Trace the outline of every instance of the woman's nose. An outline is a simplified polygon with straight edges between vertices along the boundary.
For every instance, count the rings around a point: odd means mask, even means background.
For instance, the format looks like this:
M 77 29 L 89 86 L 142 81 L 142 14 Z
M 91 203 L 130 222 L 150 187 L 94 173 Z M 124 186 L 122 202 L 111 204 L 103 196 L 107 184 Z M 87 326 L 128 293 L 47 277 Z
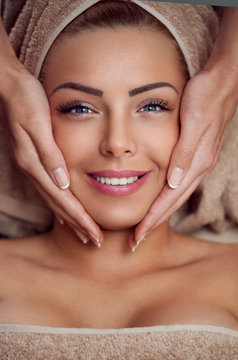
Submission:
M 135 153 L 136 149 L 135 137 L 133 133 L 132 127 L 125 121 L 117 118 L 109 120 L 107 124 L 104 131 L 103 138 L 100 145 L 100 150 L 103 155 L 108 157 L 113 156 L 118 158 L 121 157 L 130 157 Z

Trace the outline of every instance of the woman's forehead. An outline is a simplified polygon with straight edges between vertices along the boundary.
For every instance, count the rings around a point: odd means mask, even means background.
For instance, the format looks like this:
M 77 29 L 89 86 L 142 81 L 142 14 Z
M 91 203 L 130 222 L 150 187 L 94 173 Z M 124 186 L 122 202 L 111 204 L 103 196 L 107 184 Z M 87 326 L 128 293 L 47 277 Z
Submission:
M 53 50 L 49 53 L 44 74 L 45 77 L 55 78 L 57 82 L 62 81 L 67 82 L 72 80 L 78 74 L 79 78 L 85 83 L 98 84 L 102 90 L 116 81 L 118 85 L 124 83 L 129 89 L 137 87 L 138 83 L 150 83 L 157 81 L 171 82 L 177 73 L 178 77 L 182 72 L 182 68 L 179 63 L 176 51 L 173 47 L 173 44 L 169 44 L 166 37 L 162 34 L 158 34 L 158 37 L 154 38 L 154 32 L 149 30 L 127 29 L 123 29 L 114 30 L 106 29 L 99 29 L 95 31 L 89 31 L 72 37 L 62 38 L 62 41 L 57 43 Z

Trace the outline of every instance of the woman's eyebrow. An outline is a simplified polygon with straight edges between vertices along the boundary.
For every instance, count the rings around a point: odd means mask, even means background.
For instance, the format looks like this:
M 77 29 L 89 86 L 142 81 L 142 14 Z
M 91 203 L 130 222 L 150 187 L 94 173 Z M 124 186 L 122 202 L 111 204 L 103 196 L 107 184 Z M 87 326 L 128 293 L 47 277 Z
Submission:
M 129 91 L 129 96 L 134 96 L 146 91 L 148 91 L 157 88 L 165 87 L 169 87 L 175 90 L 175 91 L 178 95 L 178 92 L 176 88 L 171 84 L 166 82 L 155 82 L 157 83 L 153 83 L 142 86 Z
M 93 95 L 102 97 L 101 96 L 103 95 L 103 91 L 98 89 L 83 85 L 78 83 L 72 82 L 67 82 L 62 84 L 61 84 L 55 88 L 52 92 L 50 96 L 51 96 L 57 91 L 60 89 L 68 88 L 84 92 Z M 128 93 L 130 97 L 137 95 L 143 92 L 151 90 L 156 88 L 169 87 L 175 90 L 176 93 L 178 93 L 177 89 L 171 84 L 166 82 L 158 82 L 149 84 L 130 90 Z
M 55 92 L 59 90 L 59 89 L 68 88 L 80 91 L 97 96 L 101 96 L 103 95 L 103 91 L 98 89 L 93 88 L 88 86 L 85 86 L 81 84 L 72 82 L 67 82 L 62 84 L 61 84 L 55 88 L 52 92 L 50 96 L 52 96 Z

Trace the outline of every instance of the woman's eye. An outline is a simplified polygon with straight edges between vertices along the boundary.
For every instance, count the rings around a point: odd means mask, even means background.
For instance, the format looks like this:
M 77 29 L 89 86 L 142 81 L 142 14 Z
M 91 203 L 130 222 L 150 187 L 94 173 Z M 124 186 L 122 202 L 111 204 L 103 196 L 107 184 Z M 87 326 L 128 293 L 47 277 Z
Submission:
M 92 110 L 85 106 L 77 106 L 75 107 L 70 109 L 68 112 L 73 113 L 88 113 L 92 112 Z
M 76 103 L 69 103 L 65 105 L 60 105 L 55 109 L 62 113 L 77 114 L 86 114 L 94 112 L 87 106 L 82 104 Z
M 158 111 L 162 108 L 158 105 L 152 104 L 151 105 L 147 105 L 142 108 L 141 110 L 144 111 Z
M 147 104 L 146 104 L 139 110 L 142 112 L 148 112 L 163 111 L 170 110 L 167 107 L 167 102 L 161 101 L 159 102 L 151 102 Z

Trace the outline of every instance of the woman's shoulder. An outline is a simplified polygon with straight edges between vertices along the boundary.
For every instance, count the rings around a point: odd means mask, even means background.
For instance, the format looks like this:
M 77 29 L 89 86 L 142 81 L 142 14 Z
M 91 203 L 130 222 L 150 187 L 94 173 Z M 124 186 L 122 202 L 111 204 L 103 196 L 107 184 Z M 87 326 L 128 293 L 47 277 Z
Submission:
M 219 275 L 221 278 L 224 277 L 230 276 L 230 278 L 236 277 L 237 280 L 238 276 L 238 243 L 226 243 L 210 241 L 203 239 L 191 238 L 196 244 L 195 248 L 199 253 L 199 248 L 201 248 L 201 254 L 202 254 L 201 258 L 203 263 L 206 268 L 206 266 L 210 269 L 209 273 Z M 237 286 L 238 288 L 238 282 L 236 281 Z
M 238 269 L 238 240 L 235 242 L 226 243 L 224 242 L 218 242 L 200 238 L 194 236 L 190 236 L 181 234 L 177 234 L 179 239 L 181 240 L 182 248 L 187 257 L 187 260 L 189 263 L 194 262 L 202 263 L 211 266 L 212 262 L 215 266 L 222 265 L 223 270 L 231 271 L 231 267 Z
M 218 270 L 219 275 L 223 278 L 227 285 L 231 285 L 234 290 L 236 293 L 236 302 L 237 304 L 238 294 L 238 243 L 232 243 L 228 244 L 217 244 L 216 249 L 217 247 L 217 252 L 214 257 L 214 261 Z
M 231 275 L 235 273 L 237 277 L 238 265 L 238 243 L 219 243 L 209 242 L 209 255 L 212 261 L 216 264 L 218 269 L 219 269 L 219 272 L 223 272 L 225 274 L 230 273 Z
M 28 278 L 30 274 L 32 274 L 39 269 L 43 259 L 46 252 L 44 249 L 44 238 L 42 238 L 42 234 L 38 236 L 34 236 L 22 238 L 4 239 L 0 239 L 0 300 L 8 298 L 9 294 L 14 293 L 20 283 L 23 285 Z
M 36 235 L 18 238 L 1 238 L 0 241 L 0 257 L 4 252 L 5 256 L 7 254 L 14 256 L 13 255 L 17 256 L 18 255 L 29 253 L 29 254 L 35 249 L 40 246 L 42 246 L 44 239 L 45 235 L 41 234 L 42 235 Z
M 238 243 L 222 243 L 206 242 L 208 250 L 207 253 L 207 257 L 204 262 L 205 273 L 204 273 L 207 278 L 208 283 L 210 283 L 211 293 L 219 298 L 221 303 L 227 304 L 226 308 L 230 310 L 229 312 L 234 315 L 237 320 L 238 318 L 238 306 L 237 302 L 238 296 Z
M 190 236 L 186 236 L 182 239 L 185 239 L 183 248 L 187 253 L 187 263 L 193 265 L 196 275 L 200 281 L 209 285 L 211 289 L 215 288 L 222 292 L 221 294 L 226 292 L 230 294 L 230 297 L 236 296 L 236 300 L 238 296 L 238 243 L 223 243 L 205 240 L 206 239 L 200 239 Z
M 32 236 L 21 238 L 10 238 L 12 239 L 4 238 L 0 239 L 0 273 L 3 277 L 6 269 L 7 272 L 11 268 L 16 268 L 20 263 L 23 267 L 27 262 L 30 263 L 37 260 L 44 256 L 46 250 L 45 243 L 45 235 L 35 235 L 37 236 Z
M 216 265 L 218 274 L 217 275 L 217 279 L 222 283 L 221 296 L 227 299 L 227 304 L 229 307 L 230 313 L 238 320 L 238 300 L 237 302 L 238 296 L 238 244 L 221 244 L 219 247 L 218 253 L 215 260 Z
M 208 260 L 223 262 L 225 263 L 228 257 L 232 263 L 238 267 L 237 257 L 238 255 L 238 238 L 236 242 L 232 242 L 228 243 L 224 242 L 218 242 L 205 239 L 198 238 L 193 236 L 185 236 L 181 236 L 186 239 L 186 247 L 189 242 L 191 247 L 197 254 L 201 253 L 204 258 Z

